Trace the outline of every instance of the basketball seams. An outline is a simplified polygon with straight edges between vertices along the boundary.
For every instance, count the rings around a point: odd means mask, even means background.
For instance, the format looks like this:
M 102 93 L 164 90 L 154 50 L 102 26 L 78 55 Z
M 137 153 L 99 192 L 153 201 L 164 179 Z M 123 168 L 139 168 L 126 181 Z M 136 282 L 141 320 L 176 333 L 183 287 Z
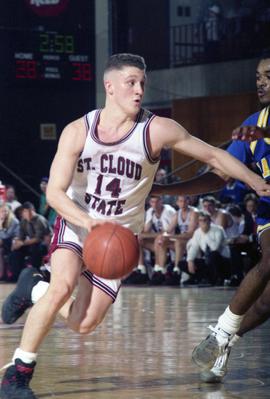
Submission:
M 136 265 L 139 257 L 139 248 L 137 239 L 131 230 L 117 223 L 106 222 L 104 224 L 97 226 L 90 232 L 85 240 L 83 248 L 83 258 L 86 268 L 97 276 L 107 279 L 116 280 L 128 275 Z

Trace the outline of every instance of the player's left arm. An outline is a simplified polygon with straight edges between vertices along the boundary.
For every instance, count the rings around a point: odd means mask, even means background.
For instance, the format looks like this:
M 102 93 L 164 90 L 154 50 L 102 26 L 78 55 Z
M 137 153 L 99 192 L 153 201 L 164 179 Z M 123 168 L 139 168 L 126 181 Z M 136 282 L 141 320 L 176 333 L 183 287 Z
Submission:
M 258 193 L 258 195 L 263 195 L 270 196 L 270 189 L 266 182 L 259 176 L 250 170 L 242 163 L 225 151 L 221 149 L 208 144 L 197 138 L 191 135 L 180 125 L 176 122 L 167 118 L 155 117 L 150 126 L 150 139 L 153 156 L 158 156 L 162 148 L 169 147 L 176 151 L 199 160 L 209 165 L 214 169 L 220 172 L 223 178 L 228 176 L 243 181 Z

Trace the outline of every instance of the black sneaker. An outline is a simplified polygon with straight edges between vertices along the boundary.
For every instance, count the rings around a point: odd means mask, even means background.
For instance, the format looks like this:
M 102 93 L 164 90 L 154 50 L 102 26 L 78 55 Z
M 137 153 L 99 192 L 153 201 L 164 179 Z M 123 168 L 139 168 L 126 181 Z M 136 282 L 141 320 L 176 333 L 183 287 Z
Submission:
M 29 364 L 25 363 L 19 359 L 15 359 L 15 364 L 8 367 L 6 370 L 2 380 L 1 385 L 0 395 L 1 399 L 37 399 L 33 392 L 29 386 L 30 380 L 31 380 L 36 362 L 33 362 Z
M 174 271 L 172 272 L 167 272 L 165 275 L 165 285 L 172 286 L 179 286 L 180 284 L 180 274 Z
M 139 270 L 135 270 L 121 283 L 126 284 L 145 284 L 147 283 L 149 279 L 147 273 L 143 273 Z
M 198 280 L 193 277 L 190 277 L 190 278 L 182 283 L 184 287 L 185 286 L 198 285 Z
M 149 282 L 150 285 L 162 285 L 164 283 L 165 279 L 165 274 L 160 271 L 156 272 L 154 272 L 150 281 Z
M 3 303 L 1 316 L 4 323 L 9 324 L 13 324 L 17 319 L 23 315 L 27 308 L 31 307 L 33 304 L 31 298 L 31 293 L 34 286 L 41 280 L 43 280 L 43 277 L 36 268 L 30 267 L 22 270 L 19 276 L 16 287 Z

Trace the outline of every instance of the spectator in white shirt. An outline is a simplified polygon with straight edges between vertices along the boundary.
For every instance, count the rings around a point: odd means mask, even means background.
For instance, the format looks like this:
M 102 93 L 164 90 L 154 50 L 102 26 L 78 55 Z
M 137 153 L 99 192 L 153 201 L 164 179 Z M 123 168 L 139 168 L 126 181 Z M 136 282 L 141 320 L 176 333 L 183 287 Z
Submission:
M 221 226 L 211 223 L 211 217 L 209 213 L 201 211 L 199 214 L 198 220 L 199 224 L 199 228 L 195 230 L 193 237 L 188 243 L 187 248 L 187 267 L 188 273 L 192 276 L 191 281 L 186 281 L 187 284 L 205 279 L 213 285 L 219 284 L 223 284 L 225 278 L 230 277 L 230 250 L 227 242 L 227 238 L 224 230 Z

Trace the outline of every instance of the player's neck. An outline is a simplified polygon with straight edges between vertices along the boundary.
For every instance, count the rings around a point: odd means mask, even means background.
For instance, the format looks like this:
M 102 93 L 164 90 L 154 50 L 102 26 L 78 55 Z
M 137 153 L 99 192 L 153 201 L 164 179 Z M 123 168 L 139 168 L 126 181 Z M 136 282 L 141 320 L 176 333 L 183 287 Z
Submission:
M 98 126 L 98 130 L 104 134 L 118 137 L 125 135 L 133 126 L 135 122 L 136 118 L 132 116 L 127 115 L 124 113 L 118 110 L 113 111 L 109 108 L 104 108 L 101 112 L 99 121 Z

